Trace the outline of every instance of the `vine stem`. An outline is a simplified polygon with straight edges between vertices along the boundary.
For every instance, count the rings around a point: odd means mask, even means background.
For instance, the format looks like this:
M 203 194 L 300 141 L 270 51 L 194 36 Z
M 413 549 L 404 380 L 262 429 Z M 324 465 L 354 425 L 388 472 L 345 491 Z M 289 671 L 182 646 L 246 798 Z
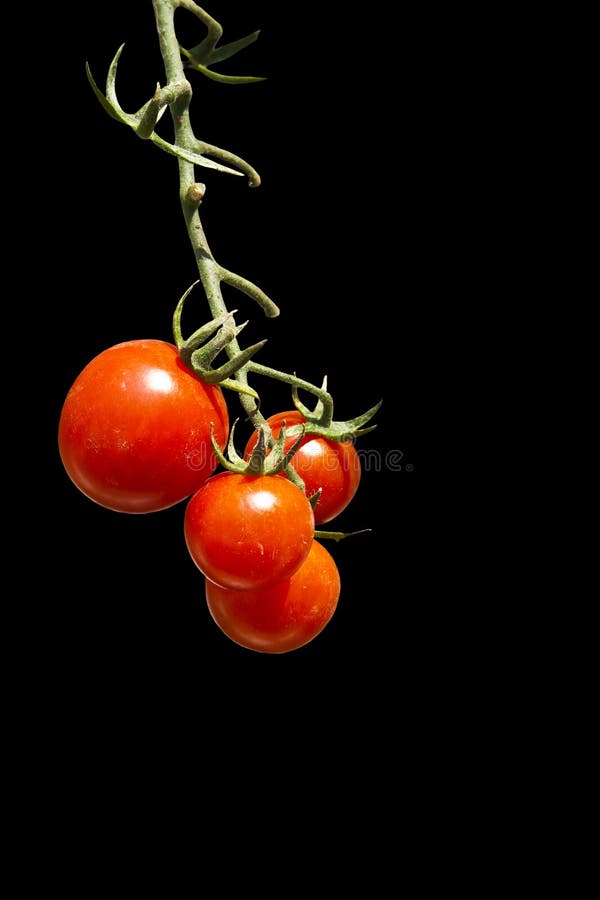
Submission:
M 220 37 L 220 26 L 190 0 L 153 0 L 160 49 L 164 65 L 167 82 L 185 83 L 187 87 L 170 106 L 176 145 L 193 152 L 198 144 L 190 122 L 189 109 L 192 93 L 191 85 L 186 79 L 174 22 L 174 15 L 177 7 L 183 7 L 196 14 L 208 25 L 212 41 Z M 221 290 L 220 268 L 212 254 L 200 219 L 198 208 L 204 191 L 195 182 L 194 164 L 179 157 L 180 200 L 188 234 L 195 256 L 199 274 L 213 318 L 217 318 L 228 312 Z M 245 412 L 255 428 L 259 427 L 265 420 L 253 398 L 240 393 L 239 398 Z M 240 352 L 239 342 L 234 338 L 225 350 L 230 358 Z M 241 367 L 234 376 L 243 386 L 248 384 L 246 367 Z
M 206 52 L 213 51 L 222 34 L 222 26 L 191 0 L 152 0 L 155 14 L 160 50 L 163 60 L 167 84 L 162 93 L 171 95 L 169 105 L 174 127 L 174 145 L 190 153 L 207 148 L 214 156 L 217 149 L 198 141 L 191 126 L 189 111 L 192 95 L 191 85 L 186 78 L 174 21 L 176 8 L 183 8 L 197 16 L 209 30 L 203 45 Z M 194 162 L 178 157 L 180 201 L 189 238 L 194 252 L 199 274 L 213 318 L 218 320 L 228 313 L 221 291 L 221 282 L 232 285 L 255 300 L 262 307 L 267 317 L 277 315 L 279 311 L 273 302 L 255 285 L 218 264 L 212 254 L 200 218 L 199 209 L 205 190 L 204 185 L 195 182 Z M 296 389 L 302 389 L 316 396 L 321 405 L 326 425 L 331 422 L 333 414 L 333 399 L 327 391 L 293 375 L 259 364 L 250 359 L 235 372 L 234 377 L 241 386 L 248 387 L 248 373 L 259 374 L 287 383 Z M 267 423 L 255 399 L 247 393 L 238 393 L 239 398 L 248 419 L 257 430 Z M 248 176 L 251 185 L 260 183 L 259 175 L 240 158 L 219 150 L 218 157 L 237 164 Z M 231 361 L 243 352 L 234 336 L 224 349 Z

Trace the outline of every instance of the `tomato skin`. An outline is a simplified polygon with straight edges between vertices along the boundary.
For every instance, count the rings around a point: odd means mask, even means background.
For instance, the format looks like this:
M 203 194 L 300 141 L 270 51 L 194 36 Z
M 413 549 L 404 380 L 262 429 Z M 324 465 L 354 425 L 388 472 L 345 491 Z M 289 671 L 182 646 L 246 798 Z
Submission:
M 290 576 L 302 564 L 309 552 L 314 534 L 314 516 L 309 503 L 302 491 L 283 476 L 252 476 L 223 471 L 207 480 L 187 503 L 184 524 L 185 539 L 191 557 L 205 576 L 222 587 L 243 591 L 267 586 Z
M 208 608 L 215 623 L 231 640 L 248 649 L 268 653 L 285 653 L 306 645 L 322 631 L 331 619 L 337 607 L 341 586 L 339 572 L 332 557 L 322 544 L 314 540 L 307 558 L 291 577 L 270 587 L 248 591 L 238 591 L 222 588 L 207 580 L 205 589 Z
M 313 435 L 303 437 L 299 448 L 292 457 L 291 464 L 304 481 L 307 497 L 311 496 L 321 487 L 322 492 L 314 511 L 315 523 L 320 524 L 330 521 L 342 512 L 349 504 L 357 492 L 362 475 L 360 458 L 354 446 L 350 441 L 340 442 Z M 306 421 L 296 409 L 275 414 L 266 420 L 269 425 L 275 438 L 279 435 L 283 421 L 288 428 Z M 256 431 L 248 440 L 243 456 L 248 459 L 257 441 Z M 285 442 L 286 452 L 293 443 L 294 437 Z
M 221 389 L 202 381 L 180 361 L 175 345 L 159 340 L 149 339 L 125 342 L 108 348 L 92 359 L 75 380 L 66 397 L 60 417 L 58 439 L 60 456 L 67 473 L 75 485 L 89 498 L 102 506 L 118 512 L 146 513 L 168 508 L 190 496 L 216 469 L 217 463 L 210 441 L 210 423 L 214 422 L 214 434 L 219 446 L 225 447 L 229 428 L 228 408 Z

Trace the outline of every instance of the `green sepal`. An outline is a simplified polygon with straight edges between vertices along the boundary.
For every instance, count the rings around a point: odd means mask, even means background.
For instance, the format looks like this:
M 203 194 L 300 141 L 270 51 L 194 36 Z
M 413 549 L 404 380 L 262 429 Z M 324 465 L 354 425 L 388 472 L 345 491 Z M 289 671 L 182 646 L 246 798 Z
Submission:
M 299 433 L 296 439 L 290 446 L 287 452 L 283 455 L 280 463 L 278 463 L 278 471 L 286 470 L 295 454 L 299 448 L 305 433 L 305 429 L 302 429 Z M 286 441 L 290 435 L 285 426 L 285 422 L 283 422 L 274 449 L 275 449 L 280 441 L 282 450 Z
M 378 426 L 374 425 L 365 427 L 378 411 L 382 404 L 382 400 L 361 415 L 347 421 L 331 421 L 327 422 L 324 411 L 324 405 L 320 399 L 312 411 L 300 400 L 297 387 L 292 384 L 292 396 L 294 405 L 306 421 L 306 434 L 312 434 L 322 436 L 335 441 L 347 441 L 364 435 L 374 430 Z M 289 433 L 295 433 L 300 426 L 294 426 Z M 325 377 L 322 390 L 326 390 L 327 381 Z
M 273 475 L 285 474 L 298 488 L 304 492 L 304 482 L 297 474 L 289 464 L 303 439 L 301 434 L 285 453 L 285 446 L 288 436 L 283 425 L 276 440 L 273 439 L 270 427 L 266 422 L 257 427 L 257 441 L 247 461 L 243 460 L 236 451 L 233 441 L 233 434 L 237 419 L 233 424 L 228 444 L 226 461 L 219 455 L 219 460 L 224 467 L 231 471 L 252 476 Z
M 270 427 L 265 423 L 258 428 L 258 438 L 249 460 L 249 470 L 254 474 L 276 475 L 283 473 L 300 488 L 304 491 L 304 481 L 299 477 L 294 477 L 291 473 L 296 472 L 289 464 L 299 448 L 304 436 L 302 431 L 285 452 L 285 445 L 289 437 L 283 422 L 277 438 L 273 440 Z
M 211 422 L 210 434 L 212 447 L 220 465 L 228 471 L 234 472 L 238 474 L 244 474 L 246 470 L 246 463 L 238 455 L 233 444 L 233 435 L 235 426 L 238 420 L 236 419 L 231 428 L 227 448 L 227 453 L 231 460 L 226 457 L 217 442 L 214 436 L 214 427 Z
M 247 385 L 233 379 L 225 379 L 219 382 L 219 386 L 235 392 L 249 396 L 258 402 L 260 399 L 258 393 Z
M 294 467 L 289 465 L 284 469 L 283 473 L 290 481 L 302 491 L 302 493 L 306 494 L 305 482 L 304 481 Z
M 224 173 L 231 174 L 242 177 L 244 173 L 216 163 L 202 155 L 185 150 L 162 139 L 154 131 L 149 140 L 165 152 L 191 163 Z
M 315 407 L 312 411 L 301 401 L 298 392 L 298 388 L 292 384 L 292 395 L 294 406 L 307 421 L 316 421 L 323 425 L 327 424 L 322 420 L 326 413 L 325 406 L 321 398 L 319 398 Z M 327 392 L 327 376 L 325 375 L 322 382 L 321 391 Z
M 183 338 L 181 327 L 181 317 L 184 305 L 187 298 L 195 286 L 200 283 L 197 279 L 184 293 L 178 302 L 173 314 L 173 320 L 172 325 L 174 340 L 179 351 L 190 352 L 197 349 L 204 340 L 209 337 L 219 328 L 225 323 L 227 319 L 231 318 L 237 310 L 231 312 L 227 312 L 205 324 L 186 339 Z
M 316 492 L 311 495 L 308 499 L 312 509 L 314 511 L 318 503 L 322 493 L 322 488 L 319 488 Z
M 238 52 L 255 42 L 260 34 L 260 29 L 243 38 L 229 43 L 217 48 L 212 46 L 212 42 L 206 38 L 190 51 L 192 58 L 198 62 L 205 64 L 212 62 L 220 62 L 230 58 Z
M 191 52 L 180 46 L 180 51 L 186 58 L 188 67 L 197 71 L 214 81 L 225 84 L 240 84 L 255 83 L 265 81 L 266 77 L 254 76 L 235 76 L 227 75 L 215 72 L 206 66 L 194 60 L 192 56 Z
M 181 352 L 189 356 L 194 368 L 199 371 L 209 371 L 213 361 L 217 355 L 235 339 L 248 322 L 237 327 L 232 313 L 228 313 L 209 323 L 211 327 L 217 321 L 220 325 L 217 332 L 210 340 L 203 344 L 198 340 L 192 342 L 193 346 L 188 346 L 188 342 L 181 348 Z M 208 326 L 204 326 L 191 337 L 197 339 L 199 334 L 203 334 Z M 238 369 L 235 369 L 224 377 L 234 373 Z
M 235 311 L 227 312 L 203 325 L 185 340 L 183 336 L 181 326 L 181 316 L 185 302 L 193 288 L 199 283 L 197 279 L 184 293 L 178 302 L 173 315 L 173 336 L 182 362 L 200 375 L 210 370 L 210 365 L 217 354 L 234 340 L 247 323 L 237 326 L 234 317 Z
M 256 76 L 232 76 L 215 72 L 209 67 L 213 64 L 227 60 L 256 41 L 261 31 L 257 30 L 249 35 L 218 48 L 214 46 L 214 40 L 209 36 L 196 46 L 189 50 L 180 45 L 179 49 L 182 55 L 187 61 L 187 65 L 215 81 L 226 84 L 241 84 L 265 81 L 267 78 Z
M 227 446 L 227 457 L 223 454 L 214 437 L 214 431 L 211 424 L 211 442 L 216 455 L 222 467 L 231 472 L 253 476 L 257 476 L 265 474 L 269 474 L 263 470 L 260 458 L 260 452 L 255 456 L 256 447 L 251 455 L 250 459 L 247 461 L 240 457 L 235 448 L 234 441 L 234 430 L 239 419 L 236 419 L 233 423 L 231 428 Z M 259 443 L 261 440 L 261 434 L 259 430 Z M 270 433 L 270 429 L 265 426 Z M 263 436 L 262 441 L 266 440 Z
M 338 542 L 343 539 L 372 531 L 372 529 L 368 528 L 350 532 L 339 532 L 315 530 L 314 535 L 315 539 L 330 539 Z
M 85 66 L 87 78 L 97 98 L 107 114 L 117 121 L 125 124 L 129 124 L 124 116 L 119 114 L 113 107 L 99 88 L 96 83 L 93 77 L 88 63 L 86 62 Z
M 247 473 L 253 475 L 261 475 L 265 474 L 265 462 L 267 457 L 267 453 L 271 439 L 271 429 L 266 423 L 257 429 L 257 442 L 253 448 L 247 463 Z
M 204 362 L 206 357 L 203 353 L 204 347 L 200 348 L 192 353 L 191 358 L 192 368 L 201 378 L 209 383 L 219 383 L 226 378 L 234 374 L 243 366 L 266 344 L 267 340 L 263 340 L 241 351 L 221 366 L 215 369 L 206 368 Z
M 186 290 L 179 300 L 173 314 L 172 326 L 174 341 L 177 347 L 179 355 L 183 363 L 199 377 L 206 381 L 202 373 L 202 368 L 195 367 L 193 357 L 195 351 L 199 349 L 204 341 L 221 328 L 222 337 L 213 338 L 212 346 L 213 351 L 211 359 L 236 336 L 247 323 L 240 326 L 235 326 L 234 315 L 238 310 L 227 312 L 203 325 L 185 340 L 183 336 L 181 326 L 181 318 L 185 302 L 193 289 L 201 281 L 197 279 Z M 249 396 L 258 401 L 260 396 L 255 390 L 239 381 L 224 377 L 218 382 L 221 387 Z M 214 340 L 219 339 L 220 345 L 217 349 Z M 205 347 L 212 345 L 209 340 Z M 230 322 L 234 327 L 230 328 Z
M 119 104 L 116 93 L 116 77 L 119 59 L 126 44 L 122 44 L 117 51 L 109 67 L 106 84 L 106 96 L 101 92 L 94 79 L 88 64 L 86 62 L 86 73 L 91 86 L 97 98 L 107 113 L 113 118 L 120 122 L 129 126 L 138 136 L 150 140 L 163 151 L 193 164 L 221 172 L 242 177 L 244 173 L 212 161 L 200 153 L 195 153 L 170 143 L 162 138 L 154 131 L 148 132 L 148 111 L 156 96 L 149 101 L 135 114 L 126 113 Z M 157 121 L 160 116 L 160 109 L 156 116 Z

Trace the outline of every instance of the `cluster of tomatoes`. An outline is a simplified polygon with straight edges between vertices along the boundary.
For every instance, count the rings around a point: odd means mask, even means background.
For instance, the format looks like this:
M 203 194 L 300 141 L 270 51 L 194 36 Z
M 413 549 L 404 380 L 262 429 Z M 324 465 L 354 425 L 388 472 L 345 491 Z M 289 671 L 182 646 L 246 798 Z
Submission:
M 227 405 L 221 387 L 203 381 L 181 362 L 175 345 L 159 340 L 136 340 L 112 346 L 95 357 L 79 374 L 66 396 L 59 423 L 59 452 L 70 480 L 90 499 L 111 510 L 135 514 L 155 512 L 187 500 L 183 532 L 191 558 L 205 577 L 206 599 L 212 617 L 221 630 L 238 645 L 260 652 L 284 653 L 305 645 L 320 633 L 335 613 L 340 593 L 340 574 L 330 552 L 315 537 L 315 525 L 330 521 L 346 507 L 358 489 L 361 473 L 360 459 L 352 443 L 305 435 L 290 462 L 305 483 L 305 493 L 284 475 L 258 475 L 217 470 L 219 464 L 210 435 L 222 450 L 227 442 L 230 424 Z M 305 421 L 296 409 L 272 416 L 267 420 L 275 439 L 284 424 L 289 427 Z M 255 432 L 245 448 L 244 457 L 248 460 L 258 439 Z M 320 491 L 314 510 L 308 498 Z

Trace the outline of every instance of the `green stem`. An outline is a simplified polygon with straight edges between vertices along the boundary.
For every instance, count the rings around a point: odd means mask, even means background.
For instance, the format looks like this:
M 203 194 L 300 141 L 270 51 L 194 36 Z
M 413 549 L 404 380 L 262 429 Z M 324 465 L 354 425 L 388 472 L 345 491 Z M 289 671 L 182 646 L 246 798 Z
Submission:
M 219 269 L 208 244 L 198 211 L 198 204 L 187 193 L 196 183 L 195 179 L 194 164 L 179 158 L 180 200 L 188 234 L 195 256 L 198 270 L 212 315 L 215 319 L 228 312 L 221 292 Z M 222 33 L 219 25 L 189 0 L 153 0 L 160 49 L 168 82 L 186 82 L 174 21 L 175 8 L 181 6 L 195 13 L 208 25 L 210 40 L 216 42 Z M 189 151 L 198 145 L 189 119 L 189 109 L 192 93 L 191 85 L 189 91 L 177 98 L 170 108 L 173 121 L 175 139 L 174 143 Z M 255 401 L 247 395 L 239 394 L 240 402 L 255 428 L 265 421 Z M 239 344 L 234 338 L 226 349 L 230 358 L 241 351 Z M 247 373 L 243 367 L 234 376 L 242 385 L 247 386 Z
M 192 88 L 185 77 L 180 47 L 175 31 L 174 16 L 176 8 L 181 7 L 195 14 L 207 26 L 209 34 L 203 43 L 203 50 L 212 52 L 222 33 L 222 27 L 191 0 L 153 0 L 159 43 L 167 80 L 167 87 L 160 93 L 167 97 L 171 84 L 178 87 L 171 97 L 170 109 L 175 133 L 174 145 L 192 152 L 203 146 L 209 154 L 240 165 L 239 158 L 199 141 L 194 135 L 189 116 Z M 278 315 L 278 309 L 266 295 L 248 281 L 219 266 L 212 254 L 201 222 L 198 210 L 205 188 L 195 182 L 195 164 L 179 157 L 180 200 L 188 234 L 195 256 L 199 274 L 213 318 L 217 319 L 228 313 L 221 291 L 221 282 L 225 281 L 250 296 L 261 305 L 267 316 Z M 234 377 L 239 384 L 248 387 L 248 372 L 265 375 L 314 394 L 323 404 L 326 414 L 326 425 L 331 422 L 333 411 L 333 399 L 327 391 L 292 375 L 249 361 L 237 370 Z M 239 398 L 243 408 L 255 429 L 266 422 L 252 396 L 240 393 Z M 237 339 L 233 338 L 225 349 L 230 360 L 241 352 Z M 258 175 L 245 163 L 241 167 L 252 181 Z

